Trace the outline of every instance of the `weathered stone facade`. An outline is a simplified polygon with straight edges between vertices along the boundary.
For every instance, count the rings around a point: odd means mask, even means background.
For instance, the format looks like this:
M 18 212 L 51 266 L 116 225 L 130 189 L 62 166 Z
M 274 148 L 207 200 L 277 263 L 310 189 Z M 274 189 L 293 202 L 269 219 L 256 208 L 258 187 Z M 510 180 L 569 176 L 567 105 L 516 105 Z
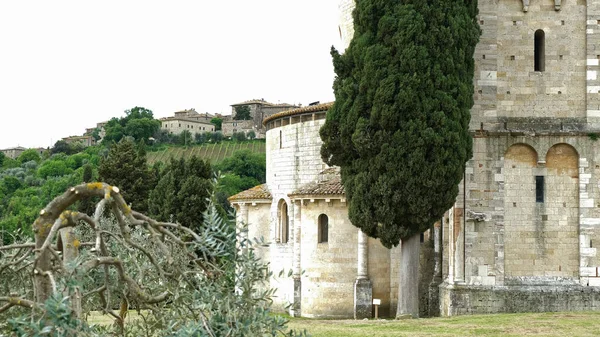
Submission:
M 277 113 L 295 108 L 295 105 L 284 103 L 276 104 L 268 102 L 263 99 L 255 99 L 231 105 L 232 109 L 232 120 L 223 121 L 222 128 L 224 136 L 228 137 L 232 136 L 234 132 L 245 132 L 254 131 L 257 139 L 265 139 L 265 130 L 263 126 L 263 120 L 268 117 Z M 250 116 L 253 118 L 249 120 L 235 120 L 236 112 L 236 108 L 242 106 L 248 106 L 250 110 Z
M 600 13 L 600 1 L 507 1 L 479 0 L 479 22 L 483 33 L 475 54 L 475 99 L 470 126 L 474 137 L 473 158 L 469 161 L 448 228 L 448 269 L 445 282 L 440 288 L 441 315 L 478 313 L 577 310 L 595 310 L 600 296 L 599 260 L 595 248 L 600 235 L 599 189 L 600 157 L 595 141 L 598 132 L 600 88 L 597 77 L 599 40 L 597 36 Z
M 478 19 L 483 33 L 475 54 L 474 103 L 470 127 L 473 138 L 473 158 L 468 162 L 455 205 L 434 229 L 435 243 L 431 250 L 436 258 L 430 285 L 429 304 L 438 305 L 440 315 L 483 313 L 579 310 L 597 310 L 600 302 L 600 258 L 597 251 L 600 233 L 600 150 L 596 145 L 600 132 L 600 52 L 600 0 L 583 1 L 535 0 L 480 0 Z M 382 298 L 382 309 L 394 315 L 398 286 L 398 249 L 386 250 L 375 240 L 367 239 L 348 221 L 343 193 L 325 193 L 335 182 L 319 156 L 320 141 L 318 130 L 323 123 L 325 106 L 282 112 L 265 119 L 267 134 L 268 200 L 254 208 L 262 215 L 253 215 L 257 221 L 271 221 L 262 230 L 273 242 L 265 253 L 275 270 L 291 268 L 294 277 L 272 281 L 280 290 L 279 305 L 292 304 L 292 314 L 313 317 L 366 317 L 372 298 Z M 342 0 L 340 6 L 341 16 L 340 33 L 345 47 L 352 35 L 351 15 L 353 0 Z M 320 217 L 328 214 L 330 237 L 326 244 L 320 241 Z M 238 210 L 258 200 L 233 200 Z
M 271 242 L 267 249 L 261 249 L 260 256 L 269 262 L 274 273 L 278 275 L 281 270 L 292 272 L 290 277 L 274 277 L 270 285 L 278 289 L 275 305 L 281 309 L 291 304 L 290 313 L 295 316 L 339 318 L 360 318 L 373 317 L 373 298 L 382 300 L 379 309 L 380 317 L 395 313 L 395 303 L 392 299 L 392 293 L 397 293 L 398 279 L 392 264 L 397 264 L 398 249 L 388 250 L 377 240 L 369 238 L 349 222 L 346 201 L 337 168 L 328 168 L 320 156 L 321 140 L 318 133 L 330 104 L 322 104 L 281 112 L 265 119 L 267 152 L 267 183 L 234 196 L 230 200 L 242 216 L 238 218 L 238 224 L 249 223 L 249 237 L 265 237 Z M 326 218 L 326 235 L 322 230 L 324 222 Z
M 82 146 L 87 147 L 94 145 L 96 143 L 94 139 L 91 135 L 84 135 L 82 136 L 71 136 L 62 138 L 62 140 L 69 144 L 75 145 L 78 144 Z
M 184 117 L 174 116 L 176 117 L 168 117 L 160 119 L 161 125 L 161 130 L 165 130 L 170 133 L 175 134 L 179 134 L 186 130 L 190 132 L 192 136 L 197 133 L 210 132 L 215 132 L 215 125 L 201 120 Z
M 21 154 L 28 149 L 25 148 L 20 146 L 17 147 L 4 149 L 0 151 L 3 152 L 5 156 L 12 159 L 16 159 Z

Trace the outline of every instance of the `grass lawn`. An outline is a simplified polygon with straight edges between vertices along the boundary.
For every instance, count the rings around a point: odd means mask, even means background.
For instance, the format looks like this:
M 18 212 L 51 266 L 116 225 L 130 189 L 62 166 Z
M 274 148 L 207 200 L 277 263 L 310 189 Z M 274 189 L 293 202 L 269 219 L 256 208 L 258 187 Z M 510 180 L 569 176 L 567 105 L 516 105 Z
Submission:
M 334 320 L 290 319 L 289 327 L 298 330 L 306 329 L 312 336 L 344 337 L 365 336 L 373 337 L 386 336 L 516 336 L 600 336 L 600 312 L 578 312 L 576 313 L 546 313 L 461 316 L 449 318 L 433 318 L 410 320 L 380 320 L 374 321 Z
M 408 320 L 325 320 L 285 317 L 290 320 L 288 326 L 293 329 L 300 330 L 306 329 L 313 337 L 351 337 L 366 336 L 370 337 L 397 336 L 441 336 L 445 337 L 480 336 L 516 337 L 521 336 L 559 336 L 563 337 L 580 336 L 600 336 L 600 312 L 573 312 L 569 313 L 540 313 L 461 316 L 449 318 L 432 318 Z M 112 318 L 95 312 L 88 319 L 88 323 L 97 324 L 112 324 Z M 139 318 L 136 312 L 130 311 L 126 321 Z

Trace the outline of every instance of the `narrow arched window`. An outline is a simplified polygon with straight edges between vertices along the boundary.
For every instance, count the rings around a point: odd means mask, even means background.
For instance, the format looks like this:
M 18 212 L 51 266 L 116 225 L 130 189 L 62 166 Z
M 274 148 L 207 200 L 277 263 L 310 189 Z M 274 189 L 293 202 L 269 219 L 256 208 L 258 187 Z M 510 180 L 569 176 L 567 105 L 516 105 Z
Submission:
M 534 39 L 534 71 L 538 71 L 541 72 L 545 71 L 545 35 L 544 31 L 540 29 L 535 32 Z
M 279 228 L 278 239 L 280 243 L 287 243 L 289 239 L 289 220 L 287 203 L 282 200 L 279 207 Z
M 318 218 L 318 243 L 323 243 L 328 242 L 328 216 L 324 214 L 320 214 Z

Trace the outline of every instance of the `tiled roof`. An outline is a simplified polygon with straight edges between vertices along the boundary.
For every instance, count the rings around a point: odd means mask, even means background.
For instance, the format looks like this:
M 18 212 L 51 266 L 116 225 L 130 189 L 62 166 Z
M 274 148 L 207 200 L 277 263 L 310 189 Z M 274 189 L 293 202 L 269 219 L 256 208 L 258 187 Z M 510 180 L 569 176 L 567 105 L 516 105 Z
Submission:
M 266 184 L 262 184 L 241 192 L 228 198 L 229 201 L 247 200 L 266 199 L 272 199 L 272 196 L 268 189 Z
M 0 151 L 4 151 L 19 150 L 27 150 L 26 148 L 19 146 L 12 148 L 3 149 Z
M 297 107 L 296 105 L 287 103 L 279 103 L 275 104 L 270 104 L 269 107 Z
M 253 104 L 261 104 L 269 106 L 276 105 L 274 104 L 261 99 L 251 99 L 253 100 L 249 100 L 242 102 L 234 104 L 231 104 L 231 106 L 235 106 Z
M 300 114 L 314 112 L 326 111 L 333 105 L 333 101 L 328 103 L 318 104 L 290 110 L 288 110 L 277 113 L 265 118 L 263 121 L 263 125 L 265 125 L 269 122 L 278 118 L 287 117 Z
M 307 184 L 288 195 L 291 196 L 297 196 L 310 195 L 315 196 L 344 195 L 345 191 L 343 186 L 341 182 L 341 176 L 337 176 L 329 180 L 321 182 L 315 182 Z
M 319 174 L 322 175 L 336 174 L 339 175 L 340 173 L 340 167 L 336 166 L 332 166 L 320 172 Z
M 180 117 L 174 116 L 176 117 L 171 116 L 169 117 L 165 117 L 158 119 L 162 122 L 163 121 L 184 121 L 189 122 L 206 125 L 213 125 L 209 122 L 201 121 L 198 119 L 192 118 Z M 197 116 L 200 117 L 204 117 L 202 116 Z

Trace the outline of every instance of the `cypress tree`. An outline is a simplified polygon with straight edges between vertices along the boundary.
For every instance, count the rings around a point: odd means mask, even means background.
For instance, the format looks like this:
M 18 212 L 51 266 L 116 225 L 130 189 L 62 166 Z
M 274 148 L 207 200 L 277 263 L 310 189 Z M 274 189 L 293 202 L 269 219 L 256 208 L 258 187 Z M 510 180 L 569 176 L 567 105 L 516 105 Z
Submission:
M 146 153 L 143 145 L 137 146 L 129 136 L 122 139 L 119 143 L 115 143 L 110 149 L 107 157 L 101 160 L 98 170 L 99 179 L 108 184 L 116 186 L 122 190 L 122 194 L 124 199 L 131 204 L 132 209 L 145 213 L 147 210 L 148 199 L 150 192 L 153 188 L 155 183 L 152 178 L 146 160 Z
M 453 205 L 466 162 L 472 156 L 472 142 L 468 129 L 473 98 L 474 52 L 480 33 L 476 19 L 477 0 L 404 0 L 394 1 L 372 0 L 358 0 L 353 14 L 355 34 L 346 52 L 340 55 L 333 47 L 331 52 L 336 75 L 333 87 L 336 99 L 321 130 L 323 160 L 329 164 L 340 166 L 342 179 L 349 202 L 349 217 L 354 225 L 389 248 L 402 242 L 401 273 L 418 277 L 418 264 L 419 234 L 425 231 Z M 418 315 L 418 300 L 415 305 L 418 279 L 405 280 L 401 275 L 401 282 L 409 282 L 401 287 L 397 315 L 407 314 Z M 406 290 L 415 294 L 406 303 Z
M 187 227 L 196 231 L 200 231 L 204 222 L 203 213 L 207 210 L 208 200 L 211 195 L 213 186 L 211 180 L 213 175 L 210 163 L 204 161 L 193 155 L 189 160 L 181 159 L 177 160 L 172 158 L 170 163 L 164 170 L 154 190 L 151 192 L 149 202 L 149 211 L 157 220 L 166 221 L 176 221 Z
M 93 215 L 95 211 L 95 206 L 97 202 L 97 198 L 85 198 L 80 200 L 77 207 L 78 211 L 89 215 Z M 89 183 L 93 182 L 93 168 L 91 164 L 88 163 L 83 166 L 82 182 Z

